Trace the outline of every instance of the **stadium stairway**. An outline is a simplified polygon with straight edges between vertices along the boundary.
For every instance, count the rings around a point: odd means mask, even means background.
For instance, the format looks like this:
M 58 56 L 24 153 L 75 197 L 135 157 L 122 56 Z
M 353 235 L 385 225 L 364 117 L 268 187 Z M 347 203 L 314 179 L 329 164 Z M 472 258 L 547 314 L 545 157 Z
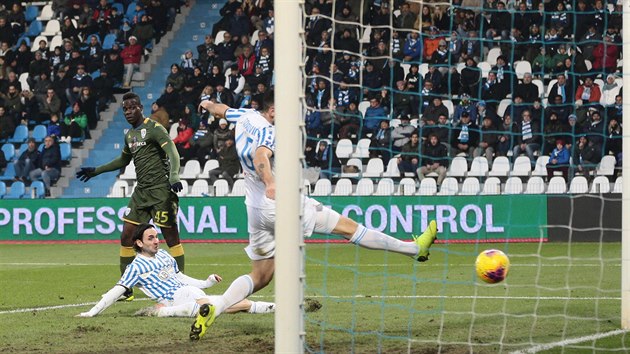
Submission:
M 180 63 L 182 54 L 190 48 L 196 54 L 196 46 L 202 43 L 205 35 L 211 31 L 212 24 L 220 19 L 219 10 L 222 5 L 223 1 L 196 0 L 191 2 L 190 7 L 182 7 L 181 14 L 178 14 L 172 29 L 154 48 L 148 60 L 140 65 L 140 71 L 134 74 L 132 85 L 132 90 L 139 95 L 144 106 L 144 112 L 146 116 L 150 115 L 151 104 L 162 94 L 167 76 L 170 72 L 170 66 L 174 63 Z M 51 197 L 73 198 L 82 197 L 106 197 L 117 177 L 117 173 L 113 172 L 103 174 L 92 179 L 85 184 L 74 178 L 75 172 L 82 166 L 97 166 L 112 160 L 121 153 L 123 142 L 122 132 L 129 128 L 120 108 L 122 103 L 122 95 L 116 95 L 117 102 L 111 104 L 109 110 L 103 113 L 96 130 L 92 134 L 92 139 L 85 142 L 84 149 L 73 149 L 73 158 L 70 165 L 61 172 L 63 176 L 51 190 Z

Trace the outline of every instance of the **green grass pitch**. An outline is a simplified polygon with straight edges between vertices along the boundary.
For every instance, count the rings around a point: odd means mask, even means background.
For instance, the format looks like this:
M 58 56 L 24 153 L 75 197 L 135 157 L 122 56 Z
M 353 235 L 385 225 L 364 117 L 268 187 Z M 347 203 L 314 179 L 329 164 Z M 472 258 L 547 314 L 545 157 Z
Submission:
M 549 348 L 544 353 L 630 352 L 630 336 L 625 333 L 610 335 L 620 328 L 620 243 L 546 243 L 542 244 L 435 244 L 429 263 L 416 263 L 405 257 L 391 253 L 365 250 L 344 244 L 310 244 L 306 246 L 307 275 L 306 296 L 321 303 L 320 311 L 307 313 L 305 318 L 307 351 L 333 353 L 471 353 L 490 353 Z M 183 353 L 200 352 L 223 353 L 270 353 L 274 347 L 274 315 L 241 314 L 221 316 L 201 341 L 192 344 L 187 337 L 192 320 L 181 318 L 133 318 L 134 311 L 151 304 L 141 297 L 130 303 L 117 303 L 96 318 L 74 318 L 91 307 L 83 303 L 94 302 L 118 280 L 118 246 L 113 244 L 89 245 L 58 245 L 0 245 L 0 269 L 2 289 L 0 293 L 0 347 L 4 353 Z M 212 294 L 222 293 L 234 278 L 249 271 L 249 262 L 242 249 L 245 244 L 186 244 L 186 273 L 198 279 L 217 272 L 225 281 L 205 292 Z M 508 278 L 503 284 L 488 285 L 476 280 L 473 263 L 477 254 L 486 248 L 497 248 L 507 252 L 512 264 Z M 274 286 L 253 295 L 254 300 L 273 301 Z

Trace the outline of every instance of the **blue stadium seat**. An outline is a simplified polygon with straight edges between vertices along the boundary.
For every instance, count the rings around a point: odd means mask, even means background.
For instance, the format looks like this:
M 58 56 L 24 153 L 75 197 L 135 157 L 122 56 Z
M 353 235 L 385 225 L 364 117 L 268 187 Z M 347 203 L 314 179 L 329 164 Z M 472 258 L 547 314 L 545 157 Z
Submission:
M 28 48 L 31 48 L 31 41 L 29 37 L 24 34 L 17 40 L 16 45 L 16 47 L 19 47 L 23 41 L 26 45 Z
M 61 160 L 64 161 L 70 161 L 72 157 L 72 153 L 70 144 L 66 143 L 60 143 L 59 146 L 60 146 Z
M 6 168 L 3 174 L 1 175 L 0 176 L 0 181 L 4 181 L 6 180 L 10 181 L 14 179 L 15 177 L 15 170 L 14 163 L 10 162 L 11 163 L 8 163 Z
M 39 9 L 37 6 L 31 5 L 27 6 L 24 13 L 25 19 L 27 23 L 30 23 L 36 19 L 39 13 Z
M 33 130 L 32 136 L 35 140 L 37 143 L 41 143 L 47 135 L 47 127 L 43 125 L 39 124 L 41 125 L 36 125 Z
M 33 38 L 39 35 L 43 30 L 43 26 L 41 22 L 42 21 L 36 20 L 30 24 L 26 33 L 24 34 L 29 37 L 33 37 Z
M 22 143 L 24 144 L 21 144 L 16 154 L 15 158 L 18 159 L 28 148 L 28 144 L 26 143 Z
M 1 148 L 3 153 L 4 153 L 6 161 L 12 161 L 15 157 L 15 149 L 14 145 L 9 143 L 4 143 Z
M 103 40 L 102 49 L 104 50 L 108 50 L 112 49 L 113 45 L 116 41 L 116 39 L 117 39 L 115 34 L 107 34 Z
M 32 198 L 34 195 L 34 198 L 40 199 L 45 197 L 46 190 L 45 187 L 44 183 L 41 181 L 35 181 L 31 184 L 29 193 L 25 193 L 23 197 L 24 198 Z
M 12 138 L 10 138 L 8 142 L 11 143 L 16 143 L 20 144 L 25 142 L 28 138 L 28 127 L 24 125 L 19 125 L 16 129 Z
M 0 199 L 3 199 L 6 194 L 6 184 L 4 182 L 0 181 Z
M 112 8 L 116 8 L 118 12 L 118 14 L 123 14 L 124 11 L 123 6 L 121 3 L 113 3 L 112 6 Z
M 90 76 L 91 76 L 93 80 L 99 77 L 100 75 L 100 70 L 97 70 L 95 71 L 91 73 L 90 72 Z
M 26 188 L 24 183 L 20 181 L 16 181 L 18 182 L 13 182 L 8 193 L 7 193 L 3 199 L 21 199 L 25 193 Z

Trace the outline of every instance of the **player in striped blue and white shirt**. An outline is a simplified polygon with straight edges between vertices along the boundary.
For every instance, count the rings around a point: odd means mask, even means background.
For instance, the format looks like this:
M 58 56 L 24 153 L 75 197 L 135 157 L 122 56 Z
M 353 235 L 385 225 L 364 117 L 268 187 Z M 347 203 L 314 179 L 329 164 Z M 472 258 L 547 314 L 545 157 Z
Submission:
M 275 248 L 275 179 L 272 168 L 275 145 L 275 111 L 274 94 L 272 90 L 264 96 L 261 110 L 245 109 L 233 109 L 224 104 L 203 100 L 198 108 L 206 110 L 216 118 L 225 118 L 235 125 L 236 147 L 245 180 L 245 202 L 247 209 L 249 244 L 245 250 L 252 262 L 252 272 L 241 276 L 234 281 L 222 296 L 212 298 L 209 305 L 203 305 L 190 333 L 191 339 L 198 339 L 203 336 L 216 317 L 233 305 L 238 303 L 253 293 L 267 286 L 273 277 Z M 378 231 L 367 228 L 310 198 L 302 196 L 304 236 L 309 237 L 313 232 L 343 236 L 350 242 L 369 249 L 386 250 L 409 256 L 421 262 L 428 260 L 429 248 L 437 237 L 437 225 L 434 220 L 429 222 L 423 234 L 408 242 L 402 241 Z
M 191 317 L 196 315 L 201 304 L 210 303 L 211 296 L 206 295 L 202 289 L 209 288 L 223 279 L 218 275 L 212 274 L 205 280 L 201 280 L 190 277 L 179 271 L 176 261 L 168 252 L 159 248 L 159 240 L 155 228 L 149 224 L 140 224 L 133 238 L 134 248 L 137 253 L 136 258 L 129 264 L 121 278 L 113 288 L 102 296 L 101 300 L 91 309 L 78 315 L 80 317 L 93 317 L 100 313 L 110 306 L 128 290 L 137 285 L 148 297 L 156 301 L 157 305 L 137 312 L 136 315 L 155 315 L 159 317 Z M 276 306 L 272 303 L 244 300 L 231 308 L 229 312 L 235 312 L 246 311 L 254 313 L 272 313 Z

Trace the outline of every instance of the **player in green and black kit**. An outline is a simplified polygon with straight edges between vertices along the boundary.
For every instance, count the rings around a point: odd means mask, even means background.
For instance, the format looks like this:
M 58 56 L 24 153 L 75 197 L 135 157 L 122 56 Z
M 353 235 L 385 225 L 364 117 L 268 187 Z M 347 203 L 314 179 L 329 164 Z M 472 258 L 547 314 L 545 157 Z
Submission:
M 125 135 L 125 145 L 120 156 L 108 163 L 97 167 L 82 167 L 76 174 L 77 178 L 84 182 L 101 173 L 118 170 L 128 165 L 133 158 L 138 182 L 123 218 L 124 223 L 121 239 L 120 262 L 121 275 L 128 264 L 132 262 L 135 257 L 132 238 L 138 225 L 153 219 L 154 224 L 160 227 L 169 249 L 169 253 L 176 259 L 180 271 L 184 272 L 184 251 L 180 242 L 177 224 L 178 200 L 177 192 L 181 191 L 183 187 L 179 177 L 180 158 L 176 148 L 165 128 L 161 124 L 143 116 L 143 107 L 137 94 L 129 92 L 123 96 L 123 112 L 127 121 L 133 127 Z

